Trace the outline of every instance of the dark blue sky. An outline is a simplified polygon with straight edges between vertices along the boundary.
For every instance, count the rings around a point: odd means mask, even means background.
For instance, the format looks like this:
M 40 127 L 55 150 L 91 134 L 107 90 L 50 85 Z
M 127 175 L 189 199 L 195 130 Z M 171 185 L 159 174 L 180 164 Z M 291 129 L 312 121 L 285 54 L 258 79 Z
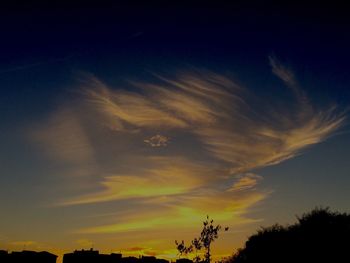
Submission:
M 350 43 L 349 21 L 345 8 L 336 5 L 324 4 L 274 4 L 276 5 L 243 3 L 215 5 L 198 3 L 179 6 L 169 5 L 125 5 L 106 2 L 96 5 L 78 1 L 74 4 L 28 4 L 4 7 L 1 12 L 1 35 L 0 80 L 5 94 L 2 99 L 5 104 L 13 105 L 13 97 L 26 99 L 36 90 L 41 90 L 33 96 L 46 101 L 51 91 L 56 95 L 56 89 L 62 87 L 61 83 L 67 81 L 79 71 L 88 71 L 106 79 L 124 78 L 162 69 L 179 68 L 185 65 L 198 66 L 215 70 L 236 72 L 243 81 L 263 83 L 269 72 L 267 57 L 273 54 L 296 70 L 299 78 L 315 78 L 320 91 L 341 102 L 350 98 L 346 87 L 350 84 L 348 76 L 350 52 L 348 48 Z M 252 81 L 251 75 L 257 75 Z
M 260 224 L 291 221 L 293 216 L 317 205 L 329 205 L 337 209 L 346 209 L 349 198 L 348 162 L 350 137 L 346 118 L 338 125 L 336 121 L 347 115 L 350 98 L 350 18 L 345 7 L 335 3 L 283 4 L 254 3 L 250 1 L 237 1 L 233 4 L 204 4 L 200 2 L 180 5 L 159 4 L 125 5 L 101 1 L 97 4 L 76 1 L 68 3 L 51 3 L 3 6 L 0 10 L 0 175 L 0 203 L 5 213 L 0 245 L 16 249 L 19 244 L 30 244 L 34 250 L 42 247 L 60 252 L 93 242 L 103 249 L 114 249 L 108 232 L 125 234 L 125 246 L 140 245 L 158 247 L 152 252 L 171 258 L 170 246 L 159 231 L 161 237 L 149 235 L 156 228 L 176 234 L 175 225 L 181 224 L 190 229 L 208 213 L 222 222 L 242 227 L 234 236 L 227 237 L 217 255 L 229 254 Z M 225 93 L 232 83 L 224 75 L 234 80 L 241 93 Z M 143 90 L 132 93 L 136 89 L 129 81 L 144 83 Z M 163 238 L 162 245 L 154 245 L 152 238 Z M 162 83 L 155 93 L 150 83 Z M 212 199 L 223 205 L 224 210 L 218 210 Z M 134 240 L 128 236 L 128 231 L 136 231 Z M 148 211 L 154 211 L 159 221 L 155 221 Z M 164 83 L 154 75 L 166 76 Z M 21 218 L 26 218 L 26 225 L 21 224 Z M 334 112 L 326 111 L 336 105 Z M 124 244 L 116 243 L 119 250 Z M 236 211 L 239 216 L 226 211 Z M 168 215 L 176 215 L 177 221 Z M 95 92 L 89 85 L 97 87 Z

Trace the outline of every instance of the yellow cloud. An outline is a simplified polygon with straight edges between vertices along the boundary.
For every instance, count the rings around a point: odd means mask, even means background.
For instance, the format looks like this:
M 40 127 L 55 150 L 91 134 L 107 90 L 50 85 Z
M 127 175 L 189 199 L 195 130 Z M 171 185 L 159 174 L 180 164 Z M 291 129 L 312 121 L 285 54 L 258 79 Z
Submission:
M 62 198 L 59 204 L 67 206 L 108 202 L 117 212 L 104 217 L 95 224 L 76 230 L 80 234 L 97 234 L 137 232 L 148 232 L 164 229 L 177 233 L 174 226 L 191 229 L 198 225 L 208 213 L 223 224 L 231 225 L 253 223 L 259 220 L 250 218 L 246 215 L 254 206 L 269 196 L 272 191 L 259 189 L 260 176 L 251 173 L 254 169 L 276 164 L 300 154 L 305 148 L 323 141 L 343 125 L 345 117 L 336 113 L 336 108 L 315 109 L 299 86 L 294 75 L 275 60 L 271 59 L 272 70 L 293 92 L 295 101 L 282 108 L 273 104 L 265 105 L 264 98 L 256 98 L 230 78 L 209 72 L 194 72 L 179 74 L 174 78 L 158 77 L 154 83 L 133 83 L 137 89 L 112 88 L 95 78 L 89 79 L 83 88 L 85 110 L 59 111 L 49 120 L 38 133 L 39 140 L 54 157 L 69 164 L 65 175 L 76 174 L 80 171 L 89 173 L 89 179 L 81 182 L 90 186 L 83 189 L 77 183 L 76 192 Z M 148 147 L 148 143 L 153 146 L 168 146 L 164 147 Z M 166 144 L 171 137 L 171 144 Z
M 203 183 L 203 181 L 207 172 L 204 168 L 198 165 L 192 164 L 182 158 L 151 157 L 147 159 L 151 164 L 151 168 L 141 169 L 142 173 L 135 175 L 120 175 L 106 176 L 101 183 L 103 190 L 96 193 L 80 196 L 78 198 L 62 202 L 61 205 L 72 205 L 119 200 L 134 198 L 146 198 L 160 196 L 176 195 L 186 193 L 193 189 L 200 187 Z
M 251 223 L 257 220 L 247 218 L 244 216 L 248 209 L 259 202 L 265 199 L 269 194 L 269 192 L 248 191 L 243 191 L 238 194 L 234 194 L 228 189 L 223 191 L 204 191 L 195 195 L 183 195 L 180 197 L 175 196 L 167 199 L 159 203 L 157 198 L 153 199 L 149 199 L 144 202 L 140 201 L 144 205 L 148 205 L 155 204 L 159 206 L 153 206 L 152 212 L 133 214 L 119 217 L 116 214 L 118 223 L 108 225 L 103 225 L 79 230 L 78 232 L 86 234 L 127 232 L 132 231 L 141 231 L 157 229 L 158 232 L 162 229 L 172 229 L 179 226 L 189 229 L 197 228 L 200 223 L 207 214 L 211 215 L 215 215 L 215 219 L 225 224 L 236 225 Z

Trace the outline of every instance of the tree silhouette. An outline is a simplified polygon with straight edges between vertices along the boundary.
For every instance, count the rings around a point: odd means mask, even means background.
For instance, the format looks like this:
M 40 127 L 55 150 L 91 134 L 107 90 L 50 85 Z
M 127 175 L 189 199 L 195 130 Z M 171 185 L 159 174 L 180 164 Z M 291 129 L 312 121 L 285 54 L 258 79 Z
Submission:
M 176 247 L 179 252 L 179 258 L 184 255 L 186 255 L 192 252 L 193 250 L 193 249 L 192 245 L 188 246 L 185 245 L 184 240 L 183 240 L 180 242 L 179 243 L 176 239 L 175 241 Z
M 195 249 L 196 255 L 192 261 L 199 263 L 201 259 L 198 253 L 203 247 L 205 249 L 204 262 L 210 263 L 211 259 L 211 245 L 219 236 L 219 232 L 222 228 L 221 225 L 214 225 L 214 220 L 209 218 L 209 216 L 207 216 L 205 221 L 203 221 L 203 228 L 200 234 L 200 238 L 194 238 L 191 242 L 191 246 L 186 246 L 183 240 L 179 243 L 176 239 L 175 242 L 180 255 L 187 254 L 193 252 L 193 248 Z M 223 231 L 228 231 L 229 227 L 225 227 Z
M 205 256 L 205 261 L 206 263 L 210 263 L 211 259 L 211 253 L 210 249 L 211 247 L 211 243 L 215 241 L 218 237 L 219 231 L 223 228 L 219 225 L 214 226 L 214 221 L 213 219 L 209 219 L 209 216 L 207 216 L 206 221 L 203 222 L 203 227 L 200 238 L 202 244 L 206 251 Z M 225 227 L 224 231 L 228 231 L 228 227 Z
M 199 263 L 201 259 L 200 258 L 198 254 L 198 251 L 200 251 L 202 247 L 201 239 L 199 238 L 194 238 L 191 242 L 193 247 L 194 247 L 196 253 L 194 258 L 193 261 L 197 263 Z
M 350 236 L 350 214 L 334 212 L 332 212 L 327 208 L 317 208 L 299 218 L 296 224 L 287 226 L 283 226 L 276 224 L 270 227 L 261 229 L 255 234 L 249 237 L 245 244 L 244 248 L 238 250 L 236 254 L 225 262 L 238 263 L 265 262 L 275 263 L 316 262 L 350 262 L 349 244 Z

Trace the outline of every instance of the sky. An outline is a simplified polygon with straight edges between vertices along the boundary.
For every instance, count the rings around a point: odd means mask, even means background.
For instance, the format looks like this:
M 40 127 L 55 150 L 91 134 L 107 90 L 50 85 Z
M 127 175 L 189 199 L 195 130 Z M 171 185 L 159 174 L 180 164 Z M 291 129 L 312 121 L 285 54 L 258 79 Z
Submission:
M 260 226 L 293 223 L 296 217 L 318 206 L 349 212 L 350 185 L 349 170 L 350 141 L 348 115 L 350 94 L 349 61 L 350 29 L 345 9 L 334 4 L 304 5 L 249 5 L 239 1 L 230 5 L 124 5 L 100 1 L 99 5 L 78 2 L 74 4 L 27 4 L 3 7 L 0 12 L 0 91 L 0 203 L 1 207 L 0 250 L 47 250 L 59 255 L 78 249 L 93 247 L 105 253 L 120 252 L 126 255 L 154 255 L 165 258 L 177 258 L 174 240 L 191 240 L 199 234 L 204 219 L 209 215 L 216 223 L 229 227 L 212 246 L 216 258 L 230 255 L 246 241 Z

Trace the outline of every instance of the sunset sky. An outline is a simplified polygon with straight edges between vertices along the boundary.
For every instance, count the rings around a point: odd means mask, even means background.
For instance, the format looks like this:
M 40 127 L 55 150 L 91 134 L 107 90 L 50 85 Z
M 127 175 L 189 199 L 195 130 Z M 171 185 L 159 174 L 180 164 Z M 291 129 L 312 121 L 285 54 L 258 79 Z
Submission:
M 0 18 L 0 121 L 0 250 L 46 250 L 58 254 L 92 247 L 106 253 L 121 252 L 125 255 L 139 254 L 173 258 L 177 255 L 174 240 L 190 240 L 200 232 L 202 222 L 208 214 L 219 224 L 230 227 L 229 231 L 221 234 L 213 246 L 216 257 L 231 255 L 236 249 L 243 246 L 246 238 L 260 227 L 277 223 L 294 223 L 295 217 L 317 206 L 326 206 L 349 213 L 350 185 L 350 138 L 348 120 L 350 96 L 350 30 L 347 15 L 340 6 L 287 6 L 247 5 L 129 6 L 106 3 L 98 6 L 78 3 L 72 5 L 58 4 L 52 7 L 27 4 L 2 8 Z

